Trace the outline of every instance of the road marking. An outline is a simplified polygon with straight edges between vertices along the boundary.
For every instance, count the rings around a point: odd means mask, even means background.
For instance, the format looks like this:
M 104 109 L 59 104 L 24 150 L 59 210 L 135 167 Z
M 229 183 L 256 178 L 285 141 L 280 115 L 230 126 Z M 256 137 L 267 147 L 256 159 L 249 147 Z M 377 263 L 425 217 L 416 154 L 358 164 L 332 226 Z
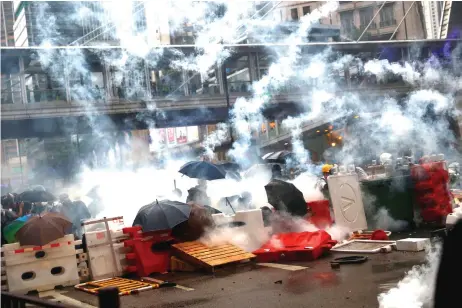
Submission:
M 290 265 L 274 263 L 258 263 L 257 265 L 268 267 L 281 269 L 291 271 L 295 271 L 307 269 L 309 267 L 298 266 L 294 265 Z
M 166 282 L 161 280 L 148 277 L 144 277 L 143 276 L 142 281 L 146 281 L 150 282 L 159 283 L 159 284 L 164 282 Z M 195 289 L 183 286 L 177 284 L 175 287 L 182 290 L 188 291 L 192 291 Z
M 62 294 L 67 293 L 67 291 L 58 291 L 52 290 L 50 291 L 40 292 L 38 297 L 45 297 L 50 296 L 54 298 L 54 301 L 58 301 L 63 303 L 66 304 L 78 307 L 89 308 L 96 308 L 95 306 L 88 304 L 85 303 Z

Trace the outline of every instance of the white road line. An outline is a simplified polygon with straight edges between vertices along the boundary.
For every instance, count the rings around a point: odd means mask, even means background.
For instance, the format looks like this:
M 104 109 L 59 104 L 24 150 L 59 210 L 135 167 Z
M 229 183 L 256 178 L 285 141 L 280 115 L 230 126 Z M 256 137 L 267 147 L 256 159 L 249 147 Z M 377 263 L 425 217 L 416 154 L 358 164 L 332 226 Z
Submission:
M 63 303 L 66 304 L 78 307 L 87 308 L 97 308 L 94 306 L 69 297 L 62 294 L 68 292 L 66 291 L 58 291 L 52 290 L 50 291 L 40 292 L 38 297 L 45 297 L 50 296 L 54 298 L 54 301 L 58 301 Z
M 150 282 L 159 283 L 161 283 L 166 282 L 161 280 L 148 277 L 143 277 L 142 280 Z M 195 289 L 179 285 L 176 285 L 175 287 L 182 290 L 187 291 L 192 291 Z
M 281 269 L 291 271 L 295 271 L 307 269 L 309 267 L 298 266 L 294 265 L 290 265 L 274 263 L 257 263 L 257 265 L 268 267 Z

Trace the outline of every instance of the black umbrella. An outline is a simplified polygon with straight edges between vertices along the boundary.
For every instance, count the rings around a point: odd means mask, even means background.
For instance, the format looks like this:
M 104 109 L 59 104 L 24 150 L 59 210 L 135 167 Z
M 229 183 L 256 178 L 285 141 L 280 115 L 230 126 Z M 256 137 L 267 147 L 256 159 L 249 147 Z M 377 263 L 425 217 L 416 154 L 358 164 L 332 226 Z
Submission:
M 133 226 L 137 225 L 141 226 L 144 232 L 171 229 L 181 223 L 189 219 L 191 211 L 191 206 L 181 202 L 166 200 L 160 201 L 156 201 L 148 205 L 142 207 L 138 212 L 133 223 Z
M 266 194 L 267 192 L 268 202 L 277 210 L 283 212 L 287 212 L 295 216 L 305 216 L 308 212 L 306 203 L 303 196 L 302 192 L 296 188 L 293 184 L 284 181 L 273 179 L 270 183 L 265 186 Z
M 28 190 L 18 195 L 19 196 L 19 200 L 23 202 L 29 202 L 33 203 L 40 202 L 52 202 L 58 199 L 54 196 L 54 195 L 47 191 L 39 190 Z
M 195 161 L 184 164 L 180 169 L 179 172 L 191 178 L 194 178 L 206 180 L 210 180 L 225 179 L 226 177 L 226 173 L 225 169 L 221 167 L 211 163 L 204 161 Z

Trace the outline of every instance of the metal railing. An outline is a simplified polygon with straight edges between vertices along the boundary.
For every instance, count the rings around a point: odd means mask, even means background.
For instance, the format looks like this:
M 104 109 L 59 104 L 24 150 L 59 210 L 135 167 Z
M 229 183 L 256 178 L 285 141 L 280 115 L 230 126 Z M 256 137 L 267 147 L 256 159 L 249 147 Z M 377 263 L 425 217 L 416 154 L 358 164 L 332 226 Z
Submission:
M 73 306 L 62 305 L 64 304 L 57 303 L 50 301 L 41 299 L 37 297 L 28 296 L 10 293 L 1 291 L 1 308 L 24 308 L 28 305 L 32 305 L 37 307 L 54 308 L 70 308 Z
M 73 308 L 77 306 L 67 305 L 47 300 L 41 299 L 37 297 L 23 295 L 2 291 L 1 294 L 1 308 L 24 308 L 28 306 L 50 308 Z M 98 307 L 102 307 L 120 308 L 120 304 L 119 289 L 116 287 L 107 287 L 99 290 L 98 295 L 99 303 Z

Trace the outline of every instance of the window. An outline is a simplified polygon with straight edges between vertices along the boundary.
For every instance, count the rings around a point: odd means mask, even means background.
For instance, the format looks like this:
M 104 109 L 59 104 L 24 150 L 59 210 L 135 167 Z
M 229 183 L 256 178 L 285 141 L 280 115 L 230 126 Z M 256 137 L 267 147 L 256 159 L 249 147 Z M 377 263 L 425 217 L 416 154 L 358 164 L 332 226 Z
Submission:
M 342 12 L 340 15 L 340 17 L 342 32 L 348 34 L 352 32 L 354 28 L 354 24 L 353 11 L 345 11 L 347 12 Z
M 297 20 L 299 19 L 298 12 L 298 8 L 295 8 L 291 9 L 291 19 L 293 20 Z
M 303 15 L 306 15 L 311 13 L 310 6 L 305 6 L 301 9 L 303 9 Z
M 394 15 L 394 6 L 392 5 L 385 5 L 380 12 L 380 20 L 381 18 L 380 26 L 383 27 L 387 27 L 392 26 L 396 24 L 396 21 Z
M 373 9 L 371 6 L 370 8 L 366 8 L 359 11 L 360 17 L 360 27 L 363 28 L 367 27 L 367 26 L 371 21 L 373 17 Z M 370 28 L 374 28 L 375 23 L 372 23 L 370 27 Z

